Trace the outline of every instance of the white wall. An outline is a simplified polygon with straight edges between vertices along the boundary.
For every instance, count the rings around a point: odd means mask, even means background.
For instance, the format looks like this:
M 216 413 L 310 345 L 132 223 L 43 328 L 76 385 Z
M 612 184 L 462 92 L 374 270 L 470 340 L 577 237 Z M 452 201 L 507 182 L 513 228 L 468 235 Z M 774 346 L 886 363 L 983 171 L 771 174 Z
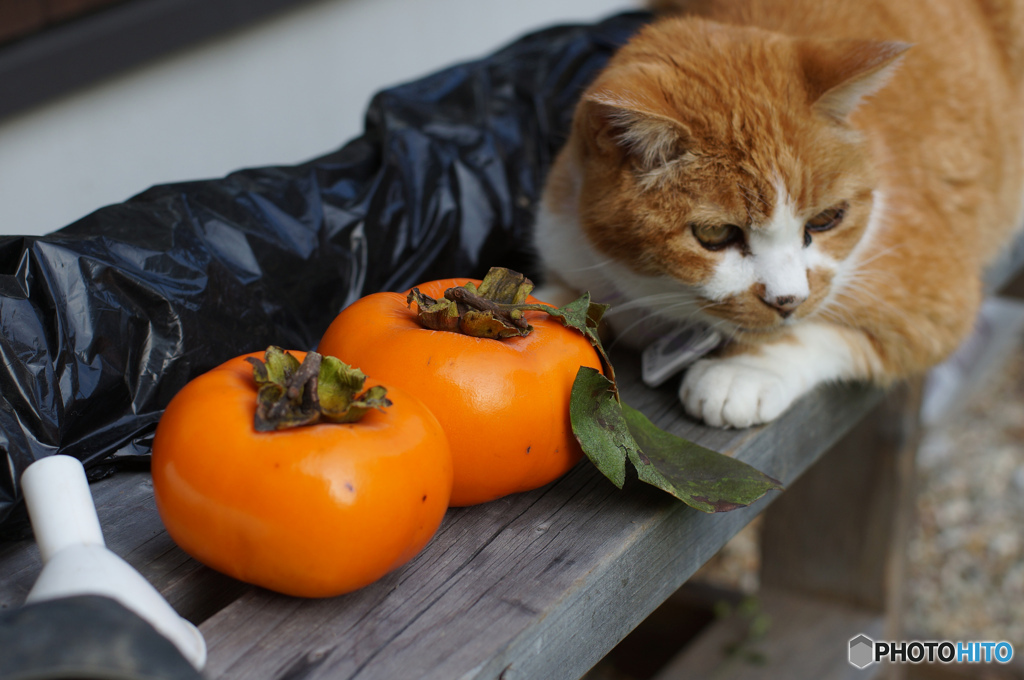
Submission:
M 119 202 L 157 183 L 221 176 L 241 167 L 297 163 L 333 150 L 362 130 L 362 114 L 372 94 L 383 87 L 424 75 L 448 64 L 484 55 L 531 30 L 560 22 L 590 21 L 637 7 L 636 0 L 323 0 L 224 38 L 141 67 L 89 89 L 0 122 L 0 234 L 41 234 L 53 231 L 106 204 Z

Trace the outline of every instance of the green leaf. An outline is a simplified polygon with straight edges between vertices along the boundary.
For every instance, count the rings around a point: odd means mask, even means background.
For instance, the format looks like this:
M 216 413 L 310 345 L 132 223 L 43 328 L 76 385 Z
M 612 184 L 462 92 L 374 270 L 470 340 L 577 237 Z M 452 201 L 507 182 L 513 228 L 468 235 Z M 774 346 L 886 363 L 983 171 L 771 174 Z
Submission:
M 577 373 L 570 396 L 570 420 L 573 432 L 581 447 L 593 464 L 620 489 L 624 486 L 626 474 L 625 462 L 636 446 L 613 390 L 614 384 L 598 371 L 588 367 L 581 367 Z
M 747 464 L 661 430 L 641 413 L 616 399 L 613 383 L 594 369 L 582 366 L 577 375 L 570 400 L 570 418 L 573 430 L 584 452 L 600 471 L 620 488 L 624 485 L 626 460 L 635 468 L 639 479 L 665 491 L 700 511 L 708 513 L 725 511 L 749 505 L 770 490 L 783 488 L 779 482 Z
M 782 490 L 781 483 L 744 462 L 696 444 L 660 429 L 639 411 L 623 403 L 622 408 L 631 433 L 641 452 L 636 459 L 631 457 L 641 479 L 668 492 L 692 506 L 705 512 L 721 512 L 749 505 L 771 490 Z

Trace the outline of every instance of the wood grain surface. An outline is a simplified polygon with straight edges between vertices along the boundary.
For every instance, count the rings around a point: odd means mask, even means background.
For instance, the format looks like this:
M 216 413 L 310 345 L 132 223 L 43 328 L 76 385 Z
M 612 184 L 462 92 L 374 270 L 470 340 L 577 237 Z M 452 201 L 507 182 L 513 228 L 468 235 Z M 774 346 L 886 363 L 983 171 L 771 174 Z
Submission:
M 475 507 L 450 510 L 435 539 L 413 561 L 374 584 L 352 594 L 324 600 L 301 600 L 242 584 L 198 564 L 175 546 L 163 529 L 153 503 L 151 483 L 147 473 L 122 473 L 92 485 L 108 545 L 149 579 L 185 617 L 200 625 L 209 646 L 208 678 L 466 678 L 579 678 L 779 494 L 773 492 L 749 508 L 711 516 L 700 513 L 633 479 L 620 492 L 585 460 L 561 480 L 540 489 Z M 668 430 L 749 462 L 788 485 L 879 401 L 881 393 L 864 387 L 826 388 L 811 395 L 771 426 L 746 430 L 721 430 L 700 426 L 683 415 L 672 388 L 651 391 L 637 382 L 638 364 L 633 355 L 614 356 L 625 400 Z M 20 605 L 41 567 L 33 542 L 0 544 L 0 607 Z

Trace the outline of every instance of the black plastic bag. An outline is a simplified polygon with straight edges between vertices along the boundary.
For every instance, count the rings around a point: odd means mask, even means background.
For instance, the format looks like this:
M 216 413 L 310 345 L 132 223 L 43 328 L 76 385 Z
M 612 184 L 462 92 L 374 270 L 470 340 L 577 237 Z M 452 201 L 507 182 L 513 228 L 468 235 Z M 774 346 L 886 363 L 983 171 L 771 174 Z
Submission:
M 16 480 L 33 460 L 59 452 L 79 458 L 94 479 L 133 462 L 147 463 L 151 436 L 167 402 L 188 380 L 234 356 L 274 344 L 292 349 L 312 349 L 331 320 L 347 303 L 377 290 L 401 290 L 423 281 L 452 276 L 480 276 L 491 266 L 504 266 L 534 274 L 529 239 L 534 210 L 548 166 L 567 135 L 576 99 L 618 46 L 651 17 L 630 12 L 594 25 L 556 27 L 530 35 L 489 56 L 377 94 L 369 106 L 364 134 L 333 154 L 298 166 L 243 170 L 222 179 L 157 186 L 126 202 L 104 208 L 46 237 L 0 237 L 0 448 L 9 463 L 0 470 L 0 529 L 10 537 L 26 527 Z

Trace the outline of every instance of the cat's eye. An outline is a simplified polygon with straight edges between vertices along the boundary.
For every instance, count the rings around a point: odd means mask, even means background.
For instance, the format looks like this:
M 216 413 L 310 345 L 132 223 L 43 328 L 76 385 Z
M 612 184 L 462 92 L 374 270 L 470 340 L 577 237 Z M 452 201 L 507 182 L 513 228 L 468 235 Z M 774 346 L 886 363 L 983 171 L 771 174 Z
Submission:
M 704 248 L 714 251 L 742 241 L 743 233 L 740 227 L 730 224 L 692 224 L 692 230 L 694 235 Z
M 842 220 L 845 216 L 848 206 L 847 202 L 843 202 L 821 212 L 808 221 L 805 226 L 806 230 L 813 233 L 817 233 L 827 231 L 836 227 Z

